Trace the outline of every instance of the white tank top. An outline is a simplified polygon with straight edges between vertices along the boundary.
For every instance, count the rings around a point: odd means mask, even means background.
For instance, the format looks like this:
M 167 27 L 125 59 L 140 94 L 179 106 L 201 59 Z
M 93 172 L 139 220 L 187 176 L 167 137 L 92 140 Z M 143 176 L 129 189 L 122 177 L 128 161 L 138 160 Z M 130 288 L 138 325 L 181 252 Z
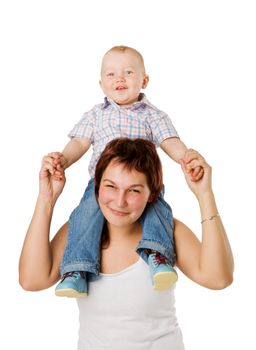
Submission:
M 127 268 L 117 273 L 109 274 L 101 274 L 99 279 L 89 283 L 89 294 L 87 298 L 77 299 L 80 317 L 79 315 L 80 324 L 78 350 L 160 350 L 184 350 L 181 332 L 178 325 L 175 313 L 174 287 L 169 290 L 160 292 L 153 289 L 148 266 L 140 257 L 138 261 Z

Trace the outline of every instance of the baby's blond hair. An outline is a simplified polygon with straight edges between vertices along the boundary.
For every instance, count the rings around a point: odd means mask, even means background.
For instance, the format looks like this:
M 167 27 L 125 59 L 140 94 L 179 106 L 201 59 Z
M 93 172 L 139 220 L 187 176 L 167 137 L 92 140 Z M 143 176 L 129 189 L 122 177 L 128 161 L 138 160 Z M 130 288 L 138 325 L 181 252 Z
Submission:
M 144 61 L 143 57 L 141 53 L 135 49 L 134 48 L 122 45 L 118 46 L 114 46 L 106 52 L 104 56 L 103 57 L 109 53 L 114 51 L 119 52 L 131 51 L 132 52 L 138 57 L 141 62 L 144 71 L 145 73 L 145 68 Z

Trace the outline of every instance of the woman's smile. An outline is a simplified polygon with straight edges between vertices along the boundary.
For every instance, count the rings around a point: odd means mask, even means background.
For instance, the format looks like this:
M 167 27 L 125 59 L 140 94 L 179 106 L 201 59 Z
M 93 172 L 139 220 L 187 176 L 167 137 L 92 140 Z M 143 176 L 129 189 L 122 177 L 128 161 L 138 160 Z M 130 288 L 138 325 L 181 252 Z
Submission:
M 107 206 L 110 211 L 115 215 L 119 216 L 123 217 L 121 216 L 125 216 L 129 215 L 129 212 L 126 212 L 118 210 L 112 208 Z

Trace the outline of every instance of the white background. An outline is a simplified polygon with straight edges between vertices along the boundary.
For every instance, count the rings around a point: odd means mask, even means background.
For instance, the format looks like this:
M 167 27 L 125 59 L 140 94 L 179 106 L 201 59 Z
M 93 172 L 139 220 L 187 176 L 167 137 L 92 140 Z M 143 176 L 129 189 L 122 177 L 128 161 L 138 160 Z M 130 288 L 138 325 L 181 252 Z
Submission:
M 211 291 L 198 286 L 179 273 L 179 281 L 176 288 L 177 312 L 187 350 L 255 349 L 255 274 L 255 139 L 253 123 L 255 118 L 256 74 L 255 35 L 256 31 L 254 1 L 177 1 L 161 1 L 139 0 L 135 1 L 30 0 L 0 2 L 0 20 L 1 50 L 0 58 L 1 172 L 0 184 L 2 229 L 0 250 L 1 284 L 0 308 L 1 328 L 0 349 L 76 349 L 78 315 L 76 301 L 54 297 L 54 289 L 33 293 L 23 291 L 18 283 L 18 258 L 37 194 L 38 173 L 42 156 L 50 151 L 61 150 L 68 140 L 67 134 L 83 113 L 102 100 L 103 96 L 98 84 L 101 56 L 113 45 L 129 45 L 138 49 L 144 55 L 147 71 L 151 79 L 146 92 L 151 102 L 169 114 L 183 141 L 189 146 L 198 149 L 213 167 L 214 187 L 221 214 L 234 252 L 236 267 L 233 286 L 221 291 Z M 175 216 L 183 221 L 200 236 L 200 219 L 196 202 L 186 186 L 180 168 L 159 151 L 163 161 L 167 200 L 172 206 Z M 52 234 L 67 218 L 80 199 L 88 179 L 87 168 L 90 153 L 67 171 L 68 182 L 56 210 Z

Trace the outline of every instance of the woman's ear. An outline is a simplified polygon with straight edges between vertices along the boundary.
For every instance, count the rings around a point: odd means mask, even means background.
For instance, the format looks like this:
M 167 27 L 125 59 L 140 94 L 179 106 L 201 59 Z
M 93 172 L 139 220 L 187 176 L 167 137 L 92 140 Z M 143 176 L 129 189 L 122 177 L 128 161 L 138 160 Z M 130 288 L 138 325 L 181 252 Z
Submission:
M 150 202 L 154 201 L 154 195 L 152 194 L 151 193 L 148 199 L 148 203 L 152 203 Z

